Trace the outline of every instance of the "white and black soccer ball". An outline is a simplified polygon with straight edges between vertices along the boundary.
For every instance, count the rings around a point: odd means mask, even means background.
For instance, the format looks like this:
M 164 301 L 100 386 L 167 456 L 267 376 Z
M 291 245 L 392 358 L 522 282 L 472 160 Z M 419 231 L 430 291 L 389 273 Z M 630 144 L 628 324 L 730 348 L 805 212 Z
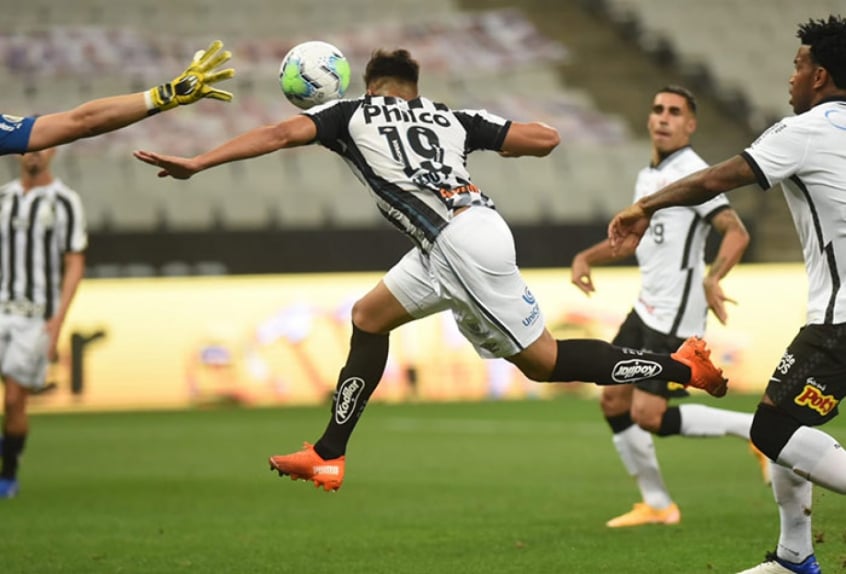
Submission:
M 285 56 L 279 69 L 279 81 L 281 88 L 287 99 L 299 108 L 304 109 L 343 97 L 349 85 L 350 79 L 350 68 L 349 63 L 341 51 L 331 44 L 321 41 L 309 41 L 294 46 Z

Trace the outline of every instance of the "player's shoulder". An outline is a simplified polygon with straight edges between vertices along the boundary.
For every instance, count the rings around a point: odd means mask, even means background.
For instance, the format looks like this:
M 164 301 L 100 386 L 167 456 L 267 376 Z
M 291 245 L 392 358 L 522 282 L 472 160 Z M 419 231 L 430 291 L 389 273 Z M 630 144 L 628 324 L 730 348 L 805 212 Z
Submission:
M 675 174 L 686 175 L 704 168 L 708 166 L 707 162 L 690 146 L 686 146 L 673 153 L 662 162 L 658 167 L 669 175 Z
M 302 115 L 312 116 L 320 114 L 327 111 L 346 112 L 351 112 L 358 108 L 365 100 L 365 95 L 357 98 L 341 98 L 318 104 L 302 111 Z
M 58 198 L 64 198 L 75 203 L 81 203 L 81 198 L 78 192 L 69 186 L 62 180 L 56 177 L 50 184 L 50 191 Z
M 0 185 L 0 197 L 4 197 L 10 194 L 15 193 L 15 191 L 21 189 L 21 184 L 19 179 L 15 179 Z

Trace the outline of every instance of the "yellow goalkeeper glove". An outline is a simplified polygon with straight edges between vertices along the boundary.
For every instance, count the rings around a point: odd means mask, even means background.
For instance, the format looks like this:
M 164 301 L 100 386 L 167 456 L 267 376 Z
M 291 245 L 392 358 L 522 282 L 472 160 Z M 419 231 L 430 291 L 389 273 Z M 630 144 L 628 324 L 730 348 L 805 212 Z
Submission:
M 147 94 L 147 104 L 151 114 L 171 109 L 179 105 L 187 105 L 207 97 L 227 102 L 232 100 L 233 93 L 214 88 L 210 84 L 233 77 L 236 71 L 231 68 L 216 71 L 215 69 L 230 59 L 232 54 L 228 51 L 222 51 L 223 45 L 221 41 L 217 40 L 212 43 L 206 51 L 201 50 L 196 53 L 190 65 L 183 73 L 173 80 L 148 90 Z

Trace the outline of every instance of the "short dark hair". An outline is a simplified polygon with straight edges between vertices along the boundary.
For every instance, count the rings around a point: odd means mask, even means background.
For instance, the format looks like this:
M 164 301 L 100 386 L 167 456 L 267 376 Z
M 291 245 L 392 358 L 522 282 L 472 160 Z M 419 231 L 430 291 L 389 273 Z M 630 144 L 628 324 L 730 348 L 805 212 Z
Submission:
M 697 106 L 696 98 L 692 91 L 682 86 L 672 84 L 663 87 L 655 94 L 666 93 L 670 93 L 682 96 L 685 100 L 691 112 L 696 116 Z
M 807 23 L 798 25 L 797 37 L 801 40 L 802 44 L 810 46 L 810 52 L 814 62 L 825 69 L 831 76 L 836 87 L 840 89 L 846 89 L 846 20 L 839 16 L 830 15 L 827 20 L 823 19 L 818 20 L 810 19 Z
M 365 86 L 380 78 L 396 78 L 417 85 L 419 76 L 419 63 L 411 57 L 410 51 L 403 49 L 398 49 L 390 51 L 380 49 L 374 51 L 366 67 L 364 78 Z

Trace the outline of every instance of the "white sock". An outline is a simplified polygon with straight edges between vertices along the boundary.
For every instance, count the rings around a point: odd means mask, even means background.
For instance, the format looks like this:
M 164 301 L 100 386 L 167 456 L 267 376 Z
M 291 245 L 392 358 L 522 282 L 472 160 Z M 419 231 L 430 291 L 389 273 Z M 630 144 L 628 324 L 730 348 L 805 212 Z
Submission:
M 623 431 L 613 435 L 613 442 L 629 474 L 635 477 L 643 500 L 648 505 L 657 509 L 664 509 L 672 504 L 672 500 L 665 486 L 659 467 L 651 434 L 635 424 Z
M 730 435 L 749 440 L 753 414 L 714 408 L 699 404 L 684 404 L 679 406 L 681 422 L 681 432 L 682 436 L 701 437 L 716 437 Z
M 776 463 L 791 469 L 799 475 L 819 485 L 841 494 L 846 494 L 846 452 L 840 444 L 832 437 L 819 429 L 803 426 L 796 430 L 782 450 Z
M 796 563 L 801 562 L 813 553 L 812 530 L 811 525 L 812 483 L 796 474 L 790 469 L 777 465 L 772 466 L 772 487 L 775 499 L 778 505 L 780 520 L 780 533 L 777 550 L 777 555 L 785 560 Z

